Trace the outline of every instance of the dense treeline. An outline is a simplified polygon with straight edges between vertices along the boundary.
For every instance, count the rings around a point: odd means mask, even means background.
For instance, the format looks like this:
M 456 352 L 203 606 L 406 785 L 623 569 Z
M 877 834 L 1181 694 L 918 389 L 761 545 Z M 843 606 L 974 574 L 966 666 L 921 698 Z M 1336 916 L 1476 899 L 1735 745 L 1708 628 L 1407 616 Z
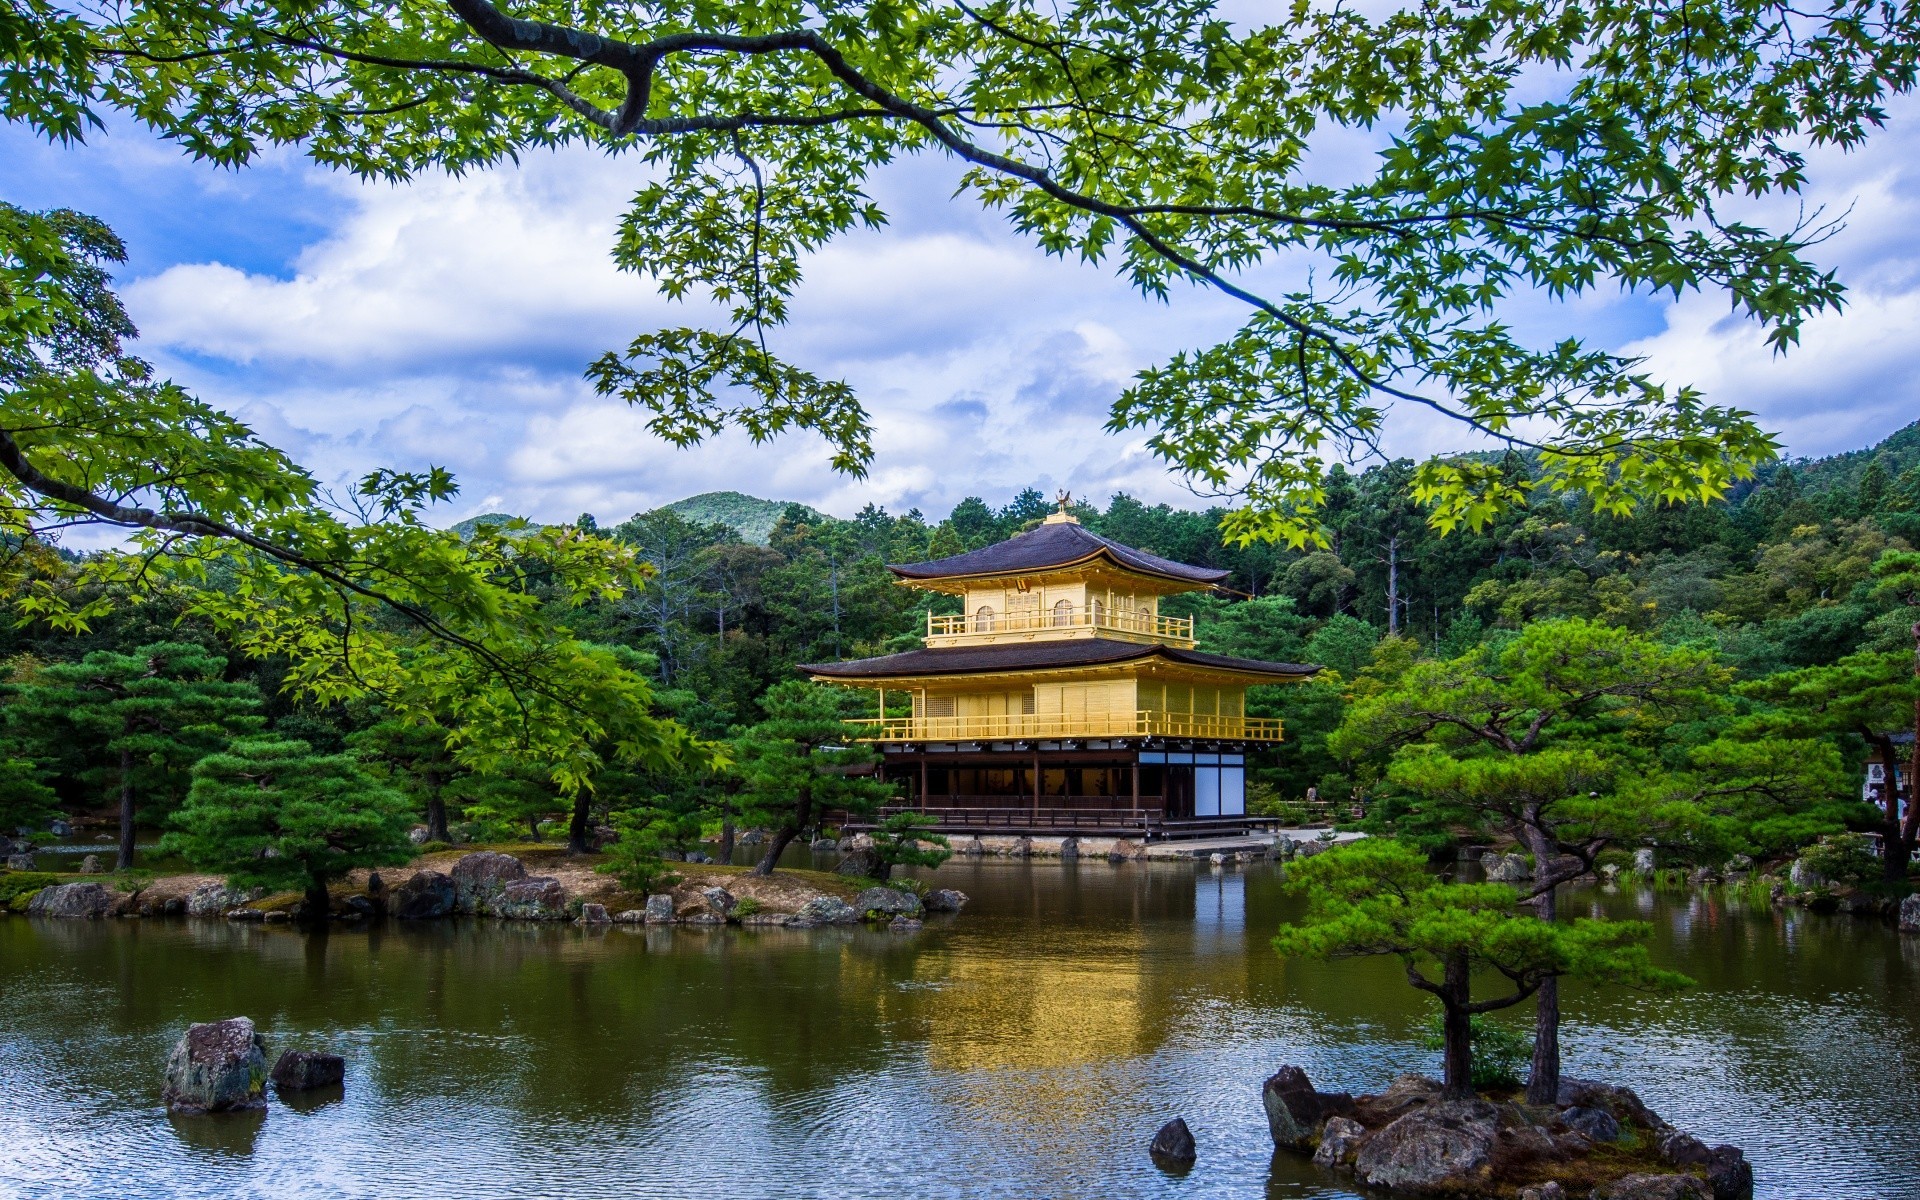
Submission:
M 1203 649 L 1328 667 L 1314 684 L 1254 692 L 1253 711 L 1287 718 L 1290 738 L 1255 783 L 1262 804 L 1361 796 L 1392 813 L 1398 793 L 1386 747 L 1332 737 L 1365 697 L 1390 688 L 1415 664 L 1487 653 L 1539 621 L 1574 618 L 1706 654 L 1750 694 L 1700 728 L 1704 742 L 1770 708 L 1764 682 L 1877 655 L 1885 664 L 1912 650 L 1910 598 L 1873 572 L 1876 562 L 1920 543 L 1920 424 L 1867 452 L 1776 467 L 1723 503 L 1602 515 L 1574 500 L 1549 499 L 1478 532 L 1436 533 L 1408 494 L 1409 462 L 1333 475 L 1324 547 L 1222 544 L 1219 513 L 1145 504 L 1124 494 L 1073 511 L 1093 531 L 1170 558 L 1229 570 L 1227 592 L 1171 599 L 1169 608 L 1198 616 Z M 32 824 L 52 812 L 128 807 L 145 824 L 160 824 L 183 803 L 192 762 L 230 737 L 263 735 L 304 743 L 315 755 L 352 754 L 408 796 L 434 836 L 532 836 L 553 819 L 582 845 L 593 827 L 640 809 L 669 842 L 695 837 L 745 785 L 696 766 L 615 754 L 577 796 L 556 784 L 550 764 L 531 759 L 477 770 L 456 753 L 460 730 L 390 720 L 376 701 L 326 707 L 288 701 L 276 661 L 242 657 L 205 625 L 154 601 L 123 607 L 79 636 L 10 621 L 0 635 L 7 682 L 7 825 Z M 1032 526 L 1054 506 L 1030 488 L 998 507 L 972 496 L 939 520 L 868 506 L 847 521 L 788 505 L 762 544 L 668 507 L 608 527 L 578 523 L 633 547 L 652 570 L 644 589 L 574 607 L 563 618 L 578 638 L 614 649 L 655 683 L 651 704 L 705 740 L 745 739 L 801 663 L 897 651 L 917 644 L 929 612 L 953 611 L 953 601 L 896 585 L 884 564 L 940 557 L 989 544 Z M 143 670 L 129 655 L 154 646 L 187 646 L 161 656 L 202 665 L 138 704 L 106 694 Z M 1828 720 L 1820 736 L 1856 765 L 1875 721 L 1897 722 L 1899 682 L 1884 669 L 1893 691 L 1859 721 Z M 1808 837 L 1844 821 L 1872 828 L 1868 815 L 1838 809 Z M 1502 468 L 1523 477 L 1528 464 L 1512 457 Z

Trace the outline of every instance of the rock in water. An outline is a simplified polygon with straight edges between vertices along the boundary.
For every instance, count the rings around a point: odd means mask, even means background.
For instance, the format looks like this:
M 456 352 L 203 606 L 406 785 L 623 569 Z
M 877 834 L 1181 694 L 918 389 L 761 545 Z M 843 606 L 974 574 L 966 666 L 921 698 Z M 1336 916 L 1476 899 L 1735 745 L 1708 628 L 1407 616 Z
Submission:
M 581 914 L 578 923 L 584 925 L 602 925 L 611 923 L 611 919 L 604 905 L 596 903 L 587 903 L 582 906 Z
M 737 906 L 737 899 L 723 887 L 709 887 L 701 891 L 701 895 L 709 911 L 723 918 L 728 917 Z
M 395 917 L 402 920 L 434 919 L 448 916 L 456 910 L 458 897 L 456 883 L 447 875 L 436 871 L 422 870 L 414 874 L 393 893 L 390 909 Z
M 264 1086 L 267 1074 L 263 1042 L 249 1018 L 237 1017 L 220 1021 L 191 1025 L 172 1051 L 166 1064 L 163 1100 L 171 1110 L 179 1112 L 214 1112 L 264 1108 Z
M 1497 883 L 1513 883 L 1525 881 L 1532 877 L 1531 861 L 1521 854 L 1500 854 L 1489 852 L 1481 856 L 1480 863 L 1487 881 Z
M 922 900 L 924 908 L 927 912 L 960 912 L 968 902 L 969 898 L 965 893 L 951 889 L 933 889 Z
M 217 883 L 199 886 L 186 899 L 186 913 L 192 916 L 218 916 L 238 906 L 260 898 L 264 895 L 264 888 L 236 889 Z
M 823 924 L 852 924 L 861 918 L 861 911 L 833 896 L 819 896 L 809 900 L 797 910 L 786 924 L 793 927 L 804 927 Z
M 889 931 L 897 933 L 908 933 L 915 932 L 923 928 L 923 921 L 911 917 L 901 916 L 893 919 L 888 925 Z
M 1150 1154 L 1156 1163 L 1169 1166 L 1184 1167 L 1192 1165 L 1197 1159 L 1197 1148 L 1189 1128 L 1183 1118 L 1176 1117 L 1158 1130 L 1149 1147 Z
M 90 875 L 103 873 L 103 867 L 100 857 L 95 854 L 89 854 L 83 857 L 79 867 L 79 873 Z
M 17 853 L 6 856 L 6 869 L 14 871 L 34 871 L 36 868 L 34 856 L 30 853 Z
M 1075 837 L 1068 837 L 1063 839 L 1058 856 L 1063 860 L 1078 860 L 1081 856 L 1080 841 Z
M 109 915 L 116 902 L 116 895 L 103 884 L 77 882 L 51 886 L 40 890 L 29 903 L 28 913 L 36 916 L 70 918 L 99 918 Z
M 1498 1120 L 1496 1109 L 1482 1100 L 1441 1101 L 1399 1118 L 1370 1138 L 1355 1157 L 1355 1172 L 1360 1180 L 1374 1186 L 1416 1192 L 1455 1192 L 1470 1194 L 1483 1190 L 1490 1180 L 1492 1155 Z
M 645 924 L 671 924 L 675 919 L 674 903 L 671 894 L 655 893 L 647 898 L 643 918 Z
M 1651 874 L 1655 869 L 1655 857 L 1654 850 L 1649 847 L 1643 847 L 1635 850 L 1633 860 L 1633 870 L 1640 874 Z
M 1357 1121 L 1345 1117 L 1333 1116 L 1326 1121 L 1319 1145 L 1312 1158 L 1316 1165 L 1328 1168 L 1348 1166 L 1369 1132 Z
M 281 1055 L 272 1069 L 271 1079 L 279 1092 L 302 1091 L 340 1085 L 344 1079 L 344 1060 L 341 1056 L 311 1051 L 287 1050 Z
M 567 911 L 568 894 L 558 880 L 552 877 L 526 877 L 507 884 L 490 905 L 494 914 L 505 919 L 538 920 L 566 920 L 569 915 Z
M 870 913 L 889 918 L 900 916 L 919 917 L 923 910 L 922 902 L 911 893 L 894 889 L 875 887 L 861 892 L 851 906 L 858 912 L 864 914 Z
M 1903 898 L 1899 910 L 1899 927 L 1902 932 L 1911 933 L 1920 933 L 1920 893 Z
M 1262 1099 L 1275 1145 L 1280 1148 L 1302 1151 L 1312 1150 L 1328 1117 L 1335 1115 L 1351 1115 L 1355 1109 L 1352 1097 L 1344 1093 L 1320 1093 L 1313 1088 L 1304 1070 L 1296 1066 L 1283 1066 L 1263 1084 Z
M 450 872 L 456 888 L 458 909 L 464 912 L 485 912 L 502 894 L 508 885 L 527 877 L 526 869 L 518 859 L 506 854 L 485 851 L 467 854 L 457 861 Z

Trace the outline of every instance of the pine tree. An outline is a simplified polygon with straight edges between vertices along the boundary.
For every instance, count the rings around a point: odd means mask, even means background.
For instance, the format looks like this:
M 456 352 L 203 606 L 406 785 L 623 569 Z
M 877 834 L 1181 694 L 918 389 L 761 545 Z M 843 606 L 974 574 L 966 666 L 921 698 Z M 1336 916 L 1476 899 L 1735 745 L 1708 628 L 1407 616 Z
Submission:
M 376 765 L 389 784 L 413 798 L 424 816 L 429 842 L 450 842 L 445 789 L 464 772 L 448 747 L 448 731 L 432 722 L 390 716 L 348 736 L 348 746 L 364 760 Z
M 1548 924 L 1520 911 L 1517 892 L 1503 884 L 1453 884 L 1432 873 L 1423 854 L 1398 842 L 1374 837 L 1334 848 L 1290 866 L 1283 889 L 1308 901 L 1305 916 L 1282 927 L 1272 943 L 1282 956 L 1323 959 L 1391 955 L 1403 960 L 1409 984 L 1436 997 L 1443 1009 L 1444 1091 L 1455 1098 L 1473 1095 L 1472 1018 L 1517 1004 L 1564 975 L 1649 989 L 1685 986 L 1689 980 L 1651 966 L 1644 944 L 1651 932 L 1646 924 L 1590 920 Z M 1505 994 L 1474 998 L 1475 974 L 1497 974 L 1507 981 Z
M 172 818 L 174 829 L 162 839 L 162 850 L 180 854 L 196 867 L 225 874 L 233 885 L 305 891 L 307 920 L 324 920 L 329 910 L 328 884 L 357 868 L 402 864 L 412 856 L 408 833 L 413 815 L 405 795 L 374 780 L 352 756 L 317 754 L 304 742 L 266 738 L 237 742 L 228 752 L 211 755 L 196 763 L 186 803 Z
M 224 747 L 231 738 L 261 728 L 259 693 L 252 683 L 223 681 L 226 658 L 195 644 L 168 642 L 141 646 L 131 652 L 95 651 L 78 662 L 44 666 L 10 688 L 10 725 L 38 760 L 74 764 L 84 782 L 112 785 L 119 797 L 118 870 L 133 866 L 136 817 L 143 804 L 149 818 L 161 816 L 186 786 L 187 773 L 199 759 Z
M 774 829 L 754 874 L 770 875 L 787 845 L 832 810 L 857 815 L 869 813 L 894 794 L 894 787 L 860 772 L 879 763 L 877 752 L 857 740 L 866 732 L 854 719 L 865 712 L 865 696 L 850 690 L 792 681 L 771 688 L 762 702 L 767 718 L 743 731 L 734 741 L 735 769 L 742 781 L 739 800 L 744 822 Z

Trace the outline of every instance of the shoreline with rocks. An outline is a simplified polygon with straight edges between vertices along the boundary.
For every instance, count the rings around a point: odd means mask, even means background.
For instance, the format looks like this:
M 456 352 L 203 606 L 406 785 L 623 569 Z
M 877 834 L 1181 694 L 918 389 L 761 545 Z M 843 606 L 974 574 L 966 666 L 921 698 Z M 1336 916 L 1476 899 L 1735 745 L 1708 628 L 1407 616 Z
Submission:
M 747 867 L 677 862 L 679 881 L 647 895 L 627 891 L 609 876 L 596 871 L 600 855 L 570 856 L 562 847 L 513 847 L 514 853 L 488 848 L 434 851 L 387 871 L 357 871 L 330 890 L 330 920 L 351 922 L 387 919 L 411 923 L 462 917 L 572 924 L 809 929 L 827 925 L 882 924 L 899 933 L 916 931 L 930 914 L 958 914 L 968 901 L 963 893 L 903 879 L 888 884 L 823 872 L 782 868 L 767 876 L 752 875 Z M 307 921 L 303 894 L 232 888 L 218 876 L 185 874 L 155 877 L 123 892 L 110 879 L 48 875 L 44 886 L 21 891 L 0 907 L 0 912 L 69 919 L 194 917 L 279 924 Z

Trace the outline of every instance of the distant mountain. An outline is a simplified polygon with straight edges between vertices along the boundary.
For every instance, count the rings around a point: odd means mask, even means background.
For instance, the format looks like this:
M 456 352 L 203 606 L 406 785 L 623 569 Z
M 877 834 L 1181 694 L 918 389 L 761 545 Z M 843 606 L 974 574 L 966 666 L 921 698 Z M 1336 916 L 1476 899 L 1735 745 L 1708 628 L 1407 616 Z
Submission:
M 734 491 L 720 491 L 696 495 L 662 506 L 688 520 L 708 524 L 724 524 L 734 529 L 744 541 L 760 545 L 766 545 L 774 526 L 792 502 L 765 500 Z M 812 517 L 821 518 L 821 514 L 809 507 L 802 505 Z
M 451 530 L 459 534 L 463 538 L 471 538 L 481 524 L 500 526 L 517 519 L 512 514 L 498 513 L 487 513 L 466 519 L 451 526 Z

